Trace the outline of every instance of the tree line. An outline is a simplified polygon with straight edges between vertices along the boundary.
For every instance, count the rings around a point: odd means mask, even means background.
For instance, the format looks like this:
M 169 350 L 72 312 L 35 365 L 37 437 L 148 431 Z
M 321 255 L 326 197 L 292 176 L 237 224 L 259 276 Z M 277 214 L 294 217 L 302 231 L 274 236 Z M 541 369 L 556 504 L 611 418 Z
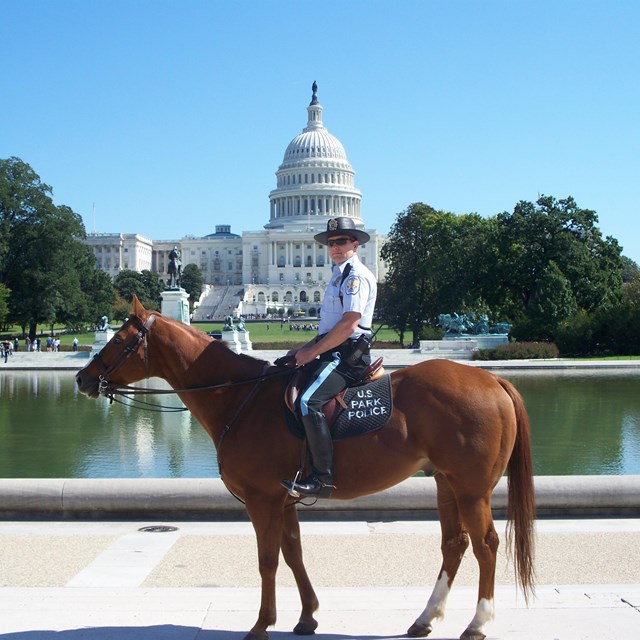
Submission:
M 543 195 L 535 203 L 520 201 L 512 210 L 485 219 L 477 214 L 458 215 L 437 210 L 424 203 L 414 203 L 398 215 L 380 255 L 388 264 L 388 275 L 380 288 L 378 310 L 381 319 L 396 329 L 404 343 L 406 334 L 411 333 L 413 344 L 422 338 L 439 335 L 438 316 L 444 313 L 474 313 L 488 316 L 490 323 L 507 322 L 513 325 L 511 336 L 518 340 L 555 342 L 564 354 L 640 354 L 640 270 L 635 262 L 623 256 L 616 238 L 603 236 L 597 225 L 598 219 L 595 211 L 580 208 L 572 197 L 561 199 Z

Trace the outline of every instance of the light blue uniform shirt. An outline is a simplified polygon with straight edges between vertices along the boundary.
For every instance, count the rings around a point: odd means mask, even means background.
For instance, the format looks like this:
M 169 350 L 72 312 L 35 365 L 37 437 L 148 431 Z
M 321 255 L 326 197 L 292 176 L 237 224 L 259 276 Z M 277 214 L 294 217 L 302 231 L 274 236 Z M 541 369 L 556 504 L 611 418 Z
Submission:
M 369 269 L 363 265 L 356 254 L 342 264 L 333 266 L 331 278 L 324 295 L 320 313 L 320 321 L 318 330 L 319 336 L 328 333 L 339 321 L 345 312 L 353 311 L 361 314 L 358 329 L 349 337 L 356 338 L 363 334 L 370 335 L 377 292 L 377 284 L 373 275 Z M 345 280 L 340 285 L 344 269 L 351 263 L 351 269 Z M 342 303 L 340 299 L 340 293 L 342 293 Z

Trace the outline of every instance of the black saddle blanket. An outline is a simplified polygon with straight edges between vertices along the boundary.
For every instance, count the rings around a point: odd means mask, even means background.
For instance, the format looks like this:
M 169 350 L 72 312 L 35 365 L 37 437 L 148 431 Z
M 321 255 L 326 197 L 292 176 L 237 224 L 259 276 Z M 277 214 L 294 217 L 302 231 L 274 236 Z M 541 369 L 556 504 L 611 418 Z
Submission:
M 375 431 L 383 427 L 390 417 L 392 410 L 392 398 L 390 377 L 388 374 L 375 381 L 347 389 L 344 398 L 344 402 L 347 408 L 342 408 L 331 426 L 333 440 L 341 440 Z M 303 427 L 295 418 L 288 409 L 285 409 L 289 429 L 293 435 L 301 439 L 305 438 Z

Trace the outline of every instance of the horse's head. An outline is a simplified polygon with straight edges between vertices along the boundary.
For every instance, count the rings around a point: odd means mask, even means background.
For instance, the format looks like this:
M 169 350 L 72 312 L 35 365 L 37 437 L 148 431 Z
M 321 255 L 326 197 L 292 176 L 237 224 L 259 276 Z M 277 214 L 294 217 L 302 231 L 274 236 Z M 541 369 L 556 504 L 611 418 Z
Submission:
M 138 381 L 147 376 L 146 347 L 146 336 L 156 317 L 144 308 L 134 295 L 132 314 L 113 337 L 91 361 L 75 375 L 79 391 L 92 398 L 97 398 L 107 383 L 128 384 Z

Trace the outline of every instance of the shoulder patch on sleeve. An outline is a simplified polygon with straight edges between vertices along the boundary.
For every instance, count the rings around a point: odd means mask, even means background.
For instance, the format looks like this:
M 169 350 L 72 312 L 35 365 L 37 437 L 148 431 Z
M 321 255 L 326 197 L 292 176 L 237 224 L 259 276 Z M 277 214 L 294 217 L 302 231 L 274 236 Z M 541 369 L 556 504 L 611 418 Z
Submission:
M 352 295 L 356 294 L 359 290 L 360 286 L 360 278 L 356 275 L 350 275 L 347 279 L 345 285 L 345 293 L 348 295 Z

